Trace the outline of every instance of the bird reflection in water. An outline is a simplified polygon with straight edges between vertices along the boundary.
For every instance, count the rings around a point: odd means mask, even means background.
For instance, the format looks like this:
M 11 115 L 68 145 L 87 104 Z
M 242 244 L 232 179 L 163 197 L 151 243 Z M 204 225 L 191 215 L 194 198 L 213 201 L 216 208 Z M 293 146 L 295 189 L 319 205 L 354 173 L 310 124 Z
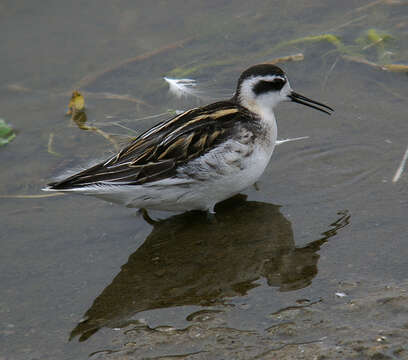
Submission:
M 209 222 L 205 214 L 190 212 L 174 216 L 156 223 L 152 231 L 145 241 L 131 256 L 120 272 L 95 300 L 82 321 L 71 331 L 70 339 L 79 336 L 79 341 L 85 341 L 102 327 L 118 327 L 136 313 L 148 310 L 188 305 L 210 306 L 223 303 L 224 299 L 244 295 L 251 289 L 259 285 L 256 281 L 261 278 L 265 278 L 269 286 L 278 287 L 280 291 L 296 290 L 308 286 L 317 273 L 318 251 L 322 245 L 340 229 L 348 224 L 350 217 L 347 212 L 338 214 L 342 216 L 331 225 L 329 230 L 323 233 L 321 238 L 299 248 L 295 244 L 291 224 L 281 213 L 278 206 L 261 202 L 247 201 L 243 194 L 216 205 L 216 222 Z

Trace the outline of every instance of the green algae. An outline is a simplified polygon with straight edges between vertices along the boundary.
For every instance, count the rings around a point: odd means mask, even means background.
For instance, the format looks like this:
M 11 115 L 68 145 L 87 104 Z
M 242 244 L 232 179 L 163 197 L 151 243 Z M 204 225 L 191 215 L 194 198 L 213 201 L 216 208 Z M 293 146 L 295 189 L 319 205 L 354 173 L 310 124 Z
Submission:
M 11 142 L 16 136 L 16 135 L 11 126 L 6 123 L 5 120 L 0 118 L 0 146 L 3 146 Z

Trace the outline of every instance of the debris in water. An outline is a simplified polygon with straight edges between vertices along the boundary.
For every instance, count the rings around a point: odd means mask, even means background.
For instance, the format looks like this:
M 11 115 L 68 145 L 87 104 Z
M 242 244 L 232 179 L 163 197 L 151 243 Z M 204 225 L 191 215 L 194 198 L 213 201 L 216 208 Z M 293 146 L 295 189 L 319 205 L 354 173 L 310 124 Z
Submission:
M 290 138 L 280 140 L 276 140 L 276 145 L 280 145 L 284 143 L 289 142 L 300 140 L 307 139 L 310 137 L 308 136 L 302 136 L 304 137 Z
M 72 93 L 70 101 L 68 105 L 68 110 L 66 114 L 67 115 L 72 115 L 73 118 L 77 113 L 82 112 L 83 112 L 85 108 L 85 104 L 84 97 L 80 94 L 78 90 L 74 90 Z
M 98 128 L 94 126 L 90 126 L 86 125 L 87 119 L 85 108 L 85 101 L 83 96 L 76 89 L 72 94 L 68 107 L 69 109 L 66 115 L 71 115 L 71 119 L 81 130 L 85 130 L 92 131 L 100 135 L 113 144 L 116 150 L 119 150 L 119 146 L 111 134 L 105 132 Z
M 405 165 L 408 158 L 408 146 L 404 154 L 400 164 L 394 176 L 392 181 L 395 183 L 396 182 L 399 180 L 404 170 Z
M 276 58 L 268 62 L 268 63 L 273 65 L 284 62 L 293 61 L 300 61 L 304 60 L 304 55 L 301 53 L 297 53 L 297 54 L 281 57 Z
M 49 153 L 56 156 L 60 156 L 61 155 L 53 150 L 53 145 L 54 133 L 50 133 L 49 137 L 48 146 L 48 153 Z
M 196 97 L 200 97 L 198 92 L 196 88 L 197 84 L 195 80 L 186 78 L 180 79 L 174 79 L 166 77 L 162 78 L 169 84 L 169 92 L 179 98 L 191 96 Z
M 7 144 L 13 140 L 16 136 L 11 126 L 6 123 L 5 120 L 0 118 L 0 146 L 6 145 Z
M 336 296 L 341 298 L 346 297 L 347 297 L 347 294 L 346 294 L 342 292 L 336 292 L 335 294 Z

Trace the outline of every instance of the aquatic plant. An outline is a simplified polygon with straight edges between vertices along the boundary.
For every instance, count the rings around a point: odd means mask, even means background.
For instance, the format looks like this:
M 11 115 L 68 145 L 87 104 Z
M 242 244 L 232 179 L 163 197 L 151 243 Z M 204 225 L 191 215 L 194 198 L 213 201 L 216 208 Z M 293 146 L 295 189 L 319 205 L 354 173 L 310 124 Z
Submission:
M 16 136 L 16 135 L 11 126 L 6 123 L 5 120 L 0 118 L 0 146 L 3 146 L 7 144 L 13 140 Z

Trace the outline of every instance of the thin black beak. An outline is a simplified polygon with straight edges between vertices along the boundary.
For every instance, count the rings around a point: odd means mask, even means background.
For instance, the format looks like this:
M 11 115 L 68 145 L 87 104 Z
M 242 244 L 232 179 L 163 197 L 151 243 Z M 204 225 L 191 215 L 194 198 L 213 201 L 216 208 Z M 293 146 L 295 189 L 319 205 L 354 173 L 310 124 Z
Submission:
M 308 98 L 295 92 L 291 92 L 288 96 L 291 100 L 291 101 L 302 104 L 309 107 L 319 110 L 327 114 L 331 115 L 331 112 L 328 111 L 322 108 L 325 108 L 331 111 L 335 111 L 332 108 L 326 105 Z M 314 104 L 316 105 L 311 105 Z M 314 106 L 317 105 L 319 106 Z

